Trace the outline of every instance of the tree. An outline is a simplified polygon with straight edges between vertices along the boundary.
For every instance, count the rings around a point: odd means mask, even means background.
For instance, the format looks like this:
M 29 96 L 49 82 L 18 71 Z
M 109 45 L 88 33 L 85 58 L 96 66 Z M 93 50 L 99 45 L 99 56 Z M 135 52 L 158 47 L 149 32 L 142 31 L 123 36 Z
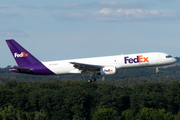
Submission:
M 126 110 L 121 113 L 121 120 L 135 120 L 134 111 L 133 111 L 129 109 Z
M 117 112 L 118 111 L 116 111 L 111 108 L 101 108 L 99 109 L 94 113 L 93 118 L 92 120 L 113 120 L 113 116 L 114 118 L 113 114 Z

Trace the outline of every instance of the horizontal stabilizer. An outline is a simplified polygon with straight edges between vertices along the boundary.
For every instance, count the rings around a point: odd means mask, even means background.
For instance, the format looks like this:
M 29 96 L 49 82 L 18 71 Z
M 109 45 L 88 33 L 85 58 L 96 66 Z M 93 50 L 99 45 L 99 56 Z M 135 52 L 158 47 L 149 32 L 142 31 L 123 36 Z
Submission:
M 9 67 L 12 69 L 22 70 L 31 71 L 32 69 L 25 68 L 17 67 Z

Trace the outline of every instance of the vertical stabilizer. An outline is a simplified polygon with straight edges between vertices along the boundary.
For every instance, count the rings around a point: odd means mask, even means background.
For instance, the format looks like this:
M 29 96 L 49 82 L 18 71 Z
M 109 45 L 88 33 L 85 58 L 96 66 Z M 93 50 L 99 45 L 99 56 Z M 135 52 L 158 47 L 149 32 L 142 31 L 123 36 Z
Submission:
M 18 65 L 20 67 L 26 66 L 39 63 L 41 62 L 37 59 L 25 49 L 20 45 L 13 39 L 9 39 L 11 40 L 6 40 L 7 43 L 10 49 L 12 54 Z

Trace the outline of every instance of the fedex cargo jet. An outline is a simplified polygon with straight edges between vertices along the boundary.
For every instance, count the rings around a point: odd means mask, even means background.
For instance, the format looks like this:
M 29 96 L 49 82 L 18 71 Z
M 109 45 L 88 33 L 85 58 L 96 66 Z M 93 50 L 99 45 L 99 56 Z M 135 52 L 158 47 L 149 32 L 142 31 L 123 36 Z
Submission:
M 172 56 L 165 53 L 157 52 L 144 53 L 132 54 L 122 55 L 124 54 L 114 56 L 96 57 L 91 58 L 75 59 L 66 60 L 54 61 L 42 62 L 37 59 L 30 53 L 20 45 L 15 41 L 15 40 L 11 39 L 10 40 L 6 40 L 7 43 L 12 53 L 12 54 L 18 65 L 18 67 L 14 67 L 10 68 L 10 71 L 20 73 L 39 75 L 63 75 L 84 74 L 90 74 L 91 76 L 89 80 L 88 78 L 88 82 L 93 82 L 97 80 L 93 77 L 96 75 L 113 75 L 117 74 L 118 70 L 125 69 L 133 68 L 152 67 L 157 67 L 156 69 L 156 73 L 158 73 L 158 66 L 161 66 L 168 65 L 176 63 L 176 59 L 172 57 Z

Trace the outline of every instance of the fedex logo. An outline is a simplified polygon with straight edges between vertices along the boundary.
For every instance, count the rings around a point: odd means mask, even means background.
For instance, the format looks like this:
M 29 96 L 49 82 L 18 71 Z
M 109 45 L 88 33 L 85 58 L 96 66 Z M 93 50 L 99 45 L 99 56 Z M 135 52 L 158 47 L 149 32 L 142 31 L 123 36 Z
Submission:
M 125 64 L 130 63 L 130 64 L 135 63 L 140 63 L 149 62 L 148 58 L 150 57 L 143 57 L 143 55 L 140 55 L 135 58 L 124 57 Z
M 18 57 L 27 57 L 28 55 L 28 53 L 22 52 L 21 53 L 21 54 L 14 53 L 14 57 L 16 58 L 16 57 L 20 58 Z
M 111 69 L 104 69 L 104 72 L 113 72 L 113 70 Z

